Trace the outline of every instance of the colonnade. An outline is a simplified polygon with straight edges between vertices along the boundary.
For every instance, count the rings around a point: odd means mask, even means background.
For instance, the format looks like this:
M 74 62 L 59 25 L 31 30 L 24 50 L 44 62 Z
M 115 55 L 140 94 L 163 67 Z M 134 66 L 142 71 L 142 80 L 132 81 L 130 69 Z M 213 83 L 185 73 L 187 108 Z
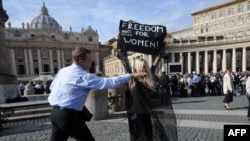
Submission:
M 15 54 L 15 49 L 13 48 L 10 49 L 11 59 L 12 69 L 14 74 L 18 74 L 18 70 L 17 68 L 19 64 L 24 65 L 25 71 L 25 75 L 35 75 L 35 69 L 38 69 L 38 72 L 43 72 L 45 71 L 43 67 L 43 65 L 47 65 L 49 66 L 49 70 L 51 73 L 55 73 L 55 70 L 57 70 L 65 66 L 66 65 L 66 61 L 64 55 L 64 51 L 66 50 L 60 49 L 55 50 L 51 49 L 47 49 L 50 51 L 49 52 L 48 58 L 42 58 L 41 53 L 41 48 L 35 49 L 37 53 L 33 53 L 34 49 L 27 48 L 23 48 L 24 57 L 22 58 L 17 58 Z M 56 51 L 56 58 L 54 54 L 53 56 L 53 51 Z M 19 60 L 25 61 L 22 63 L 18 63 Z M 48 60 L 49 61 L 44 61 L 44 60 Z M 35 55 L 37 56 L 34 56 Z M 71 61 L 71 58 L 70 59 Z
M 206 74 L 212 72 L 217 73 L 215 72 L 225 71 L 226 69 L 230 69 L 234 72 L 238 71 L 238 70 L 242 71 L 246 71 L 250 69 L 250 47 L 241 47 L 239 48 L 230 48 L 211 50 L 199 50 L 195 51 L 179 52 L 169 52 L 168 62 L 170 63 L 174 63 L 178 62 L 182 64 L 183 68 L 183 74 L 195 72 L 198 73 L 204 73 Z

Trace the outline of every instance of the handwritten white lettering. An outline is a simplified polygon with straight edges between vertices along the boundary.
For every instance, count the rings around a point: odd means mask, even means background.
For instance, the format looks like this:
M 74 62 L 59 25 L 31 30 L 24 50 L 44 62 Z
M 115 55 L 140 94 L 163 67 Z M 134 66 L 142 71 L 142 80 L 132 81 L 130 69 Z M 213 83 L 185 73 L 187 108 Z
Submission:
M 128 27 L 127 28 L 127 29 L 136 30 L 150 32 L 159 32 L 164 33 L 165 31 L 163 26 L 151 25 L 153 26 L 148 25 L 144 25 L 136 23 L 132 23 L 128 22 L 130 23 L 126 22 L 122 22 L 122 28 Z
M 131 44 L 135 46 L 139 46 L 153 48 L 158 49 L 159 45 L 159 42 L 157 41 L 141 40 L 132 38 L 129 39 L 123 38 L 125 43 L 127 44 Z

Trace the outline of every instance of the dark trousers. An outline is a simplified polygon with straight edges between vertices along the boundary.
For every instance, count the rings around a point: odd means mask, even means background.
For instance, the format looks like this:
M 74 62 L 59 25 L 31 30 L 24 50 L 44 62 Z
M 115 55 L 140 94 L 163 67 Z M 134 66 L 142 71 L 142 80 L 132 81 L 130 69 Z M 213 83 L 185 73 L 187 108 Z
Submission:
M 250 119 L 250 98 L 248 98 L 249 105 L 248 108 L 248 112 L 247 117 L 249 117 Z
M 69 136 L 74 138 L 78 141 L 95 141 L 95 140 L 90 131 L 85 123 L 85 121 L 82 112 L 77 111 L 73 110 L 66 109 L 62 109 L 58 107 L 53 107 L 51 111 L 51 117 L 52 129 L 52 133 L 50 141 L 65 141 L 67 140 Z
M 129 125 L 129 129 L 131 136 L 131 141 L 136 141 L 140 140 L 147 141 L 152 141 L 153 139 L 153 135 L 151 119 L 150 114 L 137 114 L 137 115 L 135 118 L 133 114 L 128 114 Z

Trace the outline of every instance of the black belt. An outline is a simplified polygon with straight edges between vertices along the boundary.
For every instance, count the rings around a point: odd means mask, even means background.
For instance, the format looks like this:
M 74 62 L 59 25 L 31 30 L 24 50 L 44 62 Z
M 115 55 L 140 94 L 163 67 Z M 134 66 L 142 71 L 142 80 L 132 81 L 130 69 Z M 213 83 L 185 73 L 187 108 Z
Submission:
M 77 113 L 81 112 L 76 110 L 71 109 L 58 106 L 53 106 L 53 109 L 57 109 L 65 111 L 74 112 L 79 112 Z

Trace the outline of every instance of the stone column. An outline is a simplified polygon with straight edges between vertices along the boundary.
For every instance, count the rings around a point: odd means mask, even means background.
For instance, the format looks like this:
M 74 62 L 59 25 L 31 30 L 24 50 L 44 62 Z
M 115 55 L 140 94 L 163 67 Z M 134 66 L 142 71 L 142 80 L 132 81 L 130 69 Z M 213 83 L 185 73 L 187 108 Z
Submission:
M 174 63 L 175 61 L 175 53 L 173 51 L 171 54 L 171 62 Z
M 39 69 L 39 73 L 42 72 L 42 67 L 41 56 L 40 49 L 37 50 L 38 58 L 38 63 Z
M 199 51 L 197 51 L 196 54 L 196 73 L 199 74 L 200 72 L 200 66 L 199 61 L 200 63 L 199 56 Z
M 205 55 L 204 58 L 205 56 L 204 61 L 204 73 L 207 74 L 208 74 L 208 53 L 209 52 L 205 51 Z
M 29 69 L 28 58 L 27 49 L 25 48 L 24 50 L 25 62 L 26 75 L 29 75 L 30 74 L 29 70 L 31 69 Z
M 222 70 L 223 72 L 227 69 L 226 66 L 227 68 L 226 64 L 227 60 L 226 59 L 226 49 L 223 49 L 222 62 Z
M 62 53 L 61 57 L 63 58 L 61 58 L 62 62 L 62 67 L 65 67 L 65 61 L 64 50 L 61 50 L 61 55 Z
M 58 67 L 58 71 L 61 67 L 61 60 L 60 53 L 60 49 L 57 49 L 57 57 Z
M 236 72 L 236 50 L 237 49 L 233 48 L 232 53 L 232 71 L 235 72 Z
M 52 51 L 53 50 L 49 49 L 49 53 L 50 63 L 50 72 L 54 74 L 54 69 L 53 60 L 53 56 Z
M 188 52 L 188 58 L 187 56 L 188 62 L 188 73 L 190 74 L 192 70 L 191 69 L 191 54 L 192 53 Z
M 32 51 L 33 50 L 29 49 L 29 59 L 30 67 L 30 71 L 31 75 L 34 75 L 34 71 L 33 58 Z
M 11 53 L 11 59 L 12 69 L 11 69 L 13 74 L 16 75 L 17 75 L 17 70 L 16 65 L 15 56 L 14 49 L 12 48 L 10 49 Z
M 242 71 L 246 71 L 246 47 L 243 47 L 242 52 Z
M 179 53 L 180 59 L 180 61 L 179 62 L 183 64 L 183 57 L 182 53 Z
M 214 50 L 213 57 L 213 73 L 217 73 L 217 50 Z

